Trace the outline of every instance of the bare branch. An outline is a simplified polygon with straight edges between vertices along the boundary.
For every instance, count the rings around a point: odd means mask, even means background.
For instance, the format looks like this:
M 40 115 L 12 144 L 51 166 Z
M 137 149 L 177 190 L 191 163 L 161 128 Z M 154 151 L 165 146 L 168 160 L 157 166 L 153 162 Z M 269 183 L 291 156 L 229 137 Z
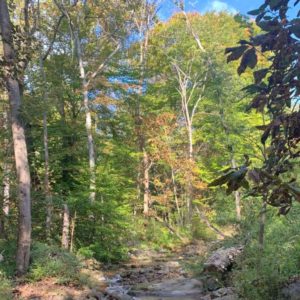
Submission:
M 119 42 L 116 48 L 115 48 L 113 52 L 111 52 L 109 56 L 98 66 L 97 70 L 90 75 L 90 79 L 88 81 L 87 85 L 89 85 L 92 79 L 93 79 L 105 68 L 107 64 L 116 53 L 120 50 L 121 46 L 121 45 Z
M 62 14 L 59 19 L 54 29 L 54 33 L 50 44 L 45 54 L 42 58 L 43 61 L 45 61 L 52 50 L 53 46 L 55 42 L 56 38 L 60 25 L 62 21 L 65 16 L 65 14 Z

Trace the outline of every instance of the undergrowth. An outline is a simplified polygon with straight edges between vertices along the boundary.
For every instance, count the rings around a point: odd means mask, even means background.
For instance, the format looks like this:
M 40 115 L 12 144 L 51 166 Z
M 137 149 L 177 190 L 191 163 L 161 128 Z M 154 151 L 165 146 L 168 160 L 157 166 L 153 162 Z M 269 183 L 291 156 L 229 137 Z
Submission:
M 246 246 L 242 255 L 239 260 L 236 268 L 233 273 L 233 282 L 239 293 L 242 299 L 249 299 L 266 300 L 281 299 L 281 293 L 282 287 L 292 276 L 299 275 L 300 263 L 300 235 L 299 231 L 300 225 L 300 217 L 299 219 L 300 208 L 297 204 L 287 216 L 278 216 L 276 209 L 269 207 L 267 213 L 267 219 L 265 231 L 264 250 L 260 249 L 258 243 L 258 225 L 259 209 L 252 210 L 252 215 L 247 218 L 242 225 L 242 232 L 241 236 L 246 237 Z
M 61 284 L 65 284 L 71 282 L 75 282 L 79 280 L 78 276 L 80 268 L 80 264 L 77 258 L 74 254 L 68 252 L 56 246 L 49 246 L 42 243 L 37 242 L 33 244 L 32 251 L 32 262 L 27 276 L 26 276 L 28 280 L 33 281 L 37 281 L 47 277 L 53 277 L 57 278 L 57 282 Z

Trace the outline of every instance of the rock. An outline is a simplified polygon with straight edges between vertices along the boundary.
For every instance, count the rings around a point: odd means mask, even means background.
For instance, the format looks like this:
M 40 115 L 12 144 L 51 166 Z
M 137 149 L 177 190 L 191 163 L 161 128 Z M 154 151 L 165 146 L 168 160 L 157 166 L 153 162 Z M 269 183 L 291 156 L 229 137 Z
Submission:
M 221 300 L 237 300 L 238 299 L 236 295 L 227 295 L 225 296 L 216 298 L 214 299 Z
M 207 279 L 206 277 L 205 283 L 204 281 L 206 290 L 211 291 L 216 291 L 220 289 L 222 285 L 221 284 L 216 278 L 212 277 L 208 277 Z
M 101 268 L 101 264 L 95 259 L 91 258 L 92 259 L 87 259 L 83 261 L 83 263 L 84 267 L 90 270 L 99 270 Z
M 108 288 L 107 290 L 106 288 L 105 294 L 107 294 L 107 296 L 111 297 L 116 300 L 134 300 L 134 298 L 128 295 L 127 292 L 127 291 L 121 289 L 121 287 L 118 291 L 118 289 Z M 106 299 L 105 297 L 104 299 Z
M 80 274 L 88 279 L 89 283 L 93 286 L 107 286 L 106 279 L 104 275 L 101 271 L 86 269 L 81 269 L 80 272 Z
M 282 299 L 287 300 L 300 300 L 300 279 L 297 279 L 297 280 L 293 282 L 288 284 L 288 285 L 283 288 L 281 293 Z
M 166 280 L 160 283 L 153 284 L 148 286 L 146 290 L 137 289 L 138 287 L 129 292 L 134 296 L 146 296 L 167 297 L 182 297 L 183 300 L 185 296 L 194 295 L 198 295 L 202 294 L 203 290 L 203 284 L 201 281 L 194 279 L 179 278 L 179 279 Z
M 234 295 L 234 289 L 230 287 L 225 287 L 227 288 L 221 288 L 211 293 L 213 295 L 211 296 L 217 297 L 221 297 L 229 295 Z
M 87 299 L 100 300 L 104 299 L 104 295 L 101 292 L 94 290 L 90 291 L 85 297 Z
M 179 262 L 177 261 L 169 261 L 168 263 L 167 261 L 165 265 L 170 268 L 179 268 L 180 266 Z
M 211 295 L 209 294 L 204 296 L 203 296 L 198 299 L 202 300 L 212 300 Z
M 240 247 L 221 248 L 214 252 L 212 254 L 207 260 L 204 264 L 204 271 L 208 272 L 212 272 L 223 273 L 227 271 L 231 267 L 233 263 L 236 259 L 241 253 L 243 249 L 244 248 L 240 246 Z

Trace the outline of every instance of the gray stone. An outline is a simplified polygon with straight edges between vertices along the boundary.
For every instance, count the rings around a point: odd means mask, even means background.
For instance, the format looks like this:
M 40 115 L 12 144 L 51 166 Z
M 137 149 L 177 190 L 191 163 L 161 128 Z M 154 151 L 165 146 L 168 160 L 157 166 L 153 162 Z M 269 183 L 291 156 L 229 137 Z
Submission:
M 291 283 L 282 289 L 282 298 L 288 300 L 300 300 L 300 280 L 294 281 L 296 282 Z

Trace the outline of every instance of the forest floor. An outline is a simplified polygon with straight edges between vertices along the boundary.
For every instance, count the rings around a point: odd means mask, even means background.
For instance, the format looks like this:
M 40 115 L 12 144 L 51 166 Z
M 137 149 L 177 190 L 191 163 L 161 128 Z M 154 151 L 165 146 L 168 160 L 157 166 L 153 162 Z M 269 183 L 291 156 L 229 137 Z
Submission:
M 34 300 L 43 299 L 47 300 L 88 299 L 109 299 L 128 300 L 132 299 L 149 300 L 163 300 L 167 299 L 174 300 L 194 300 L 199 299 L 208 300 L 212 299 L 227 300 L 235 299 L 234 294 L 231 288 L 224 288 L 217 278 L 213 278 L 202 273 L 201 265 L 210 249 L 217 247 L 218 241 L 212 242 L 196 241 L 191 244 L 179 248 L 172 251 L 162 250 L 138 250 L 130 252 L 130 260 L 125 263 L 117 265 L 103 266 L 89 262 L 81 271 L 90 278 L 88 284 L 84 287 L 75 284 L 63 285 L 59 284 L 53 279 L 44 279 L 38 282 L 22 284 L 17 285 L 14 291 L 14 299 Z

